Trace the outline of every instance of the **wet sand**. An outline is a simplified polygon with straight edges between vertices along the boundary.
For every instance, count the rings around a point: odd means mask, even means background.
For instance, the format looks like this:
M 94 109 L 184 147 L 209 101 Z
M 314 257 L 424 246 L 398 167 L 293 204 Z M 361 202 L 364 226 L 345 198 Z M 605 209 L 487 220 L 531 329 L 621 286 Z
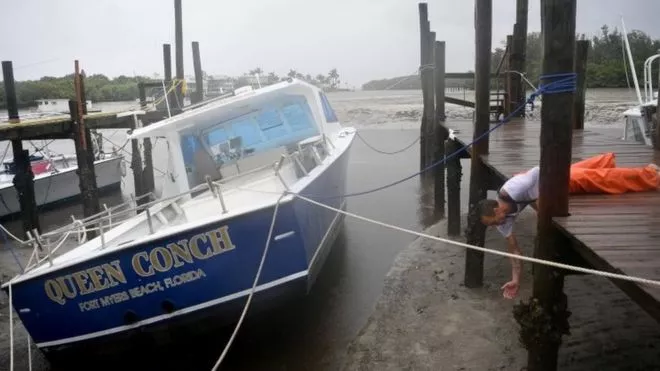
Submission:
M 515 301 L 502 298 L 500 286 L 510 279 L 511 269 L 507 258 L 485 255 L 484 288 L 468 289 L 462 284 L 464 272 L 464 249 L 426 239 L 418 239 L 398 256 L 386 280 L 385 288 L 373 314 L 349 348 L 345 370 L 524 370 L 528 354 L 518 341 L 519 326 L 513 318 L 512 309 Z M 607 279 L 593 276 L 568 276 L 565 284 L 569 303 L 571 335 L 565 336 L 560 350 L 558 370 L 660 370 L 660 353 L 657 345 L 660 341 L 660 326 Z M 522 251 L 526 255 L 532 255 L 537 216 L 529 210 L 522 215 L 516 226 Z M 527 300 L 531 294 L 531 264 L 524 263 L 523 281 L 519 297 Z M 486 247 L 506 251 L 506 242 L 492 229 L 487 232 Z M 442 222 L 426 230 L 430 234 L 446 237 L 446 223 Z

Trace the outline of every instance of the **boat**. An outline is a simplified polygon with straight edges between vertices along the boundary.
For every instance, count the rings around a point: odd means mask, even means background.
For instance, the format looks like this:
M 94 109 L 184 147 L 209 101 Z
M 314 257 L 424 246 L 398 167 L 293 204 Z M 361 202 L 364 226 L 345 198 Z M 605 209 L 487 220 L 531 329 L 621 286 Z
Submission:
M 42 209 L 51 208 L 80 196 L 79 179 L 77 172 L 77 160 L 76 155 L 68 154 L 55 154 L 44 148 L 30 155 L 31 170 L 34 175 L 34 189 L 36 206 Z M 107 192 L 116 190 L 121 187 L 121 180 L 125 173 L 125 166 L 122 155 L 118 153 L 105 153 L 99 150 L 95 144 L 94 164 L 97 186 L 100 192 Z M 21 212 L 18 194 L 13 183 L 15 172 L 15 166 L 13 158 L 3 160 L 0 170 L 0 218 L 12 217 L 17 215 Z
M 658 111 L 658 91 L 654 92 L 652 68 L 653 62 L 660 59 L 660 53 L 651 56 L 646 59 L 643 68 L 643 78 L 644 96 L 642 96 L 638 81 L 625 27 L 622 19 L 624 41 L 628 59 L 635 87 L 638 104 L 628 109 L 623 113 L 624 117 L 623 140 L 640 143 L 655 148 L 660 148 L 660 143 L 656 143 L 657 133 L 657 124 L 653 119 L 654 115 L 659 116 L 656 120 L 660 121 L 660 114 Z
M 136 338 L 162 339 L 179 330 L 190 334 L 236 324 L 249 294 L 253 294 L 249 313 L 268 313 L 270 308 L 305 295 L 310 291 L 342 225 L 343 215 L 337 209 L 344 209 L 348 158 L 356 131 L 341 124 L 323 91 L 303 81 L 290 79 L 263 88 L 243 89 L 235 94 L 132 131 L 128 139 L 161 138 L 167 139 L 167 169 L 161 194 L 142 204 L 133 201 L 110 208 L 95 216 L 80 220 L 45 234 L 32 236 L 33 257 L 25 271 L 1 286 L 6 292 L 11 285 L 13 306 L 37 347 L 51 360 L 109 351 L 122 352 L 138 349 Z M 61 236 L 67 233 L 83 241 L 67 252 L 59 253 Z M 301 199 L 298 194 L 336 209 L 323 208 Z M 100 234 L 85 241 L 85 229 L 96 229 Z M 253 292 L 253 283 L 263 256 L 263 268 Z M 264 258 L 267 241 L 270 247 Z

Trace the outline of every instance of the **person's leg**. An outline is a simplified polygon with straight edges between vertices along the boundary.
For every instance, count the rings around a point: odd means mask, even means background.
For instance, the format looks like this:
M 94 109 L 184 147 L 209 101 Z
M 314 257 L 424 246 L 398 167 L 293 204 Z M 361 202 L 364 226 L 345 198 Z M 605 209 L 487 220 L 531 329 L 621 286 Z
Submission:
M 597 169 L 583 168 L 571 168 L 569 188 L 569 193 L 574 194 L 583 193 L 619 194 L 629 192 L 637 192 L 657 190 L 660 185 L 660 177 L 657 166 L 652 164 L 645 167 L 633 168 L 601 168 Z
M 603 154 L 597 155 L 575 163 L 570 166 L 573 168 L 588 168 L 592 169 L 611 168 L 616 168 L 615 153 L 608 152 Z

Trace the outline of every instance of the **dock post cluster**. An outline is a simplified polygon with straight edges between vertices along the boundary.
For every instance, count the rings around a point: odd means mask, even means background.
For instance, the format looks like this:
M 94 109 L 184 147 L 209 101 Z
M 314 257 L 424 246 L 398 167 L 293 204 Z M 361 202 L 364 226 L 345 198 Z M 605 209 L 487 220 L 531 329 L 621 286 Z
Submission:
M 449 135 L 448 130 L 445 125 L 446 118 L 445 111 L 445 79 L 447 75 L 445 69 L 445 41 L 436 41 L 436 33 L 431 30 L 428 14 L 428 4 L 423 2 L 418 4 L 420 29 L 420 63 L 419 72 L 421 80 L 423 100 L 423 111 L 420 132 L 420 170 L 423 170 L 434 164 L 438 164 L 432 169 L 422 173 L 421 177 L 423 181 L 434 192 L 434 216 L 438 218 L 444 217 L 445 209 L 445 163 L 439 163 L 445 156 L 445 143 Z
M 2 66 L 5 94 L 10 124 L 0 128 L 0 141 L 11 141 L 15 168 L 14 185 L 18 193 L 23 231 L 23 238 L 28 235 L 24 232 L 36 230 L 41 233 L 37 203 L 35 199 L 34 175 L 31 169 L 29 151 L 23 148 L 23 141 L 73 139 L 78 167 L 77 171 L 84 218 L 100 212 L 99 194 L 94 167 L 94 147 L 92 140 L 92 131 L 98 129 L 123 129 L 132 130 L 183 112 L 183 93 L 184 81 L 182 21 L 181 0 L 174 0 L 175 15 L 176 79 L 172 78 L 171 44 L 163 44 L 164 81 L 138 82 L 140 109 L 131 115 L 118 115 L 118 112 L 88 114 L 86 105 L 85 76 L 78 60 L 74 62 L 73 84 L 75 92 L 75 99 L 69 101 L 69 117 L 31 120 L 20 120 L 18 109 L 18 105 L 12 61 L 2 61 Z M 139 204 L 147 203 L 150 199 L 140 196 L 154 191 L 155 185 L 153 160 L 152 156 L 153 146 L 150 139 L 145 138 L 141 146 L 139 140 L 131 140 L 131 158 L 129 162 L 133 172 L 134 192 Z M 190 93 L 192 103 L 199 103 L 205 100 L 199 43 L 193 40 L 192 47 L 196 86 L 196 91 Z M 149 89 L 163 90 L 162 103 L 157 103 L 154 110 L 148 110 L 147 93 Z M 94 230 L 87 231 L 89 238 L 97 236 Z

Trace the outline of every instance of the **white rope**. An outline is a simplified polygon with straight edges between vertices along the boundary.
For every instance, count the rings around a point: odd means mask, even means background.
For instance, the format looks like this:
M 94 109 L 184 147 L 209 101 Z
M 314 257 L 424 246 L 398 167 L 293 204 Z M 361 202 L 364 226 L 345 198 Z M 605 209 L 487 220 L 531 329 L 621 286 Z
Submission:
M 29 241 L 25 240 L 27 241 L 22 240 L 14 235 L 10 232 L 1 224 L 0 225 L 0 229 L 1 229 L 9 236 L 16 241 L 22 243 L 20 244 L 25 244 L 29 242 Z
M 222 362 L 230 348 L 242 324 L 256 289 L 270 244 L 280 203 L 282 199 L 286 194 L 282 194 L 275 205 L 268 235 L 263 254 L 249 295 L 240 318 L 230 338 L 218 360 L 212 369 L 212 371 L 216 371 Z
M 341 213 L 348 216 L 375 224 L 391 229 L 445 243 L 496 255 L 507 257 L 568 270 L 600 276 L 609 278 L 635 282 L 637 283 L 660 286 L 660 281 L 638 277 L 607 272 L 591 269 L 530 257 L 500 251 L 472 245 L 423 233 L 410 230 L 375 220 L 332 207 L 296 194 L 292 193 L 292 195 L 310 203 Z
M 26 332 L 28 351 L 28 363 L 29 371 L 32 371 L 32 366 L 31 347 L 31 343 L 29 331 L 28 333 L 26 328 Z
M 10 279 L 8 287 L 9 303 L 8 308 L 9 306 L 9 326 L 10 348 L 10 371 L 14 371 L 14 349 L 13 326 L 13 313 L 12 290 L 12 283 Z

